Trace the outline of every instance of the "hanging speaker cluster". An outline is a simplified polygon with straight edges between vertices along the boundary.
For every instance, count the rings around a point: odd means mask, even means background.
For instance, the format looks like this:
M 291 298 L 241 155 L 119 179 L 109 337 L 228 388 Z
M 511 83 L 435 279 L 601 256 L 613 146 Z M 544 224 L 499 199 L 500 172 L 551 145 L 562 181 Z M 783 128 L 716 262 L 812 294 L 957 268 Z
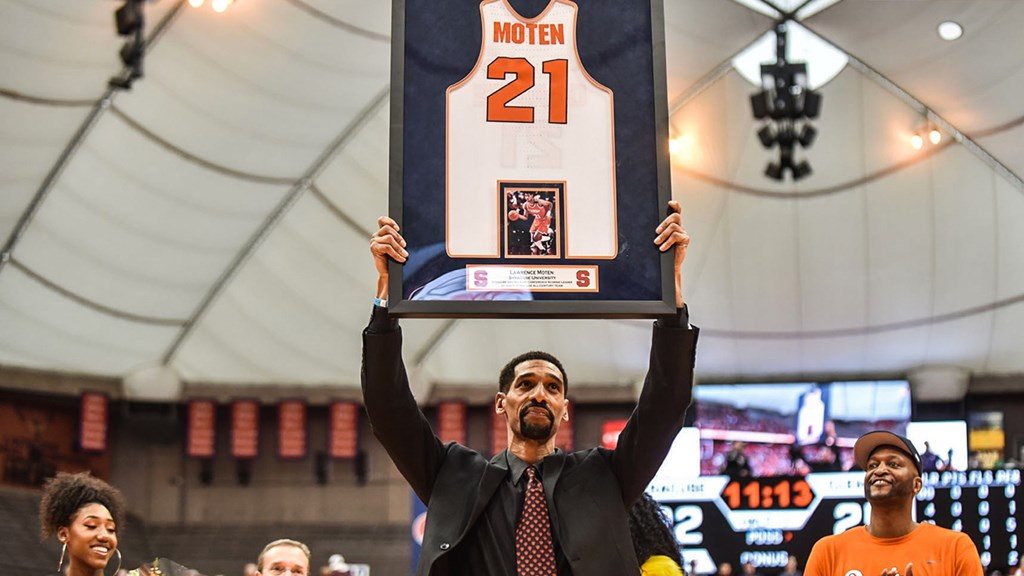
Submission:
M 785 20 L 776 23 L 776 63 L 761 65 L 762 90 L 750 97 L 754 119 L 765 121 L 757 133 L 760 141 L 765 148 L 779 147 L 778 161 L 769 162 L 764 175 L 781 182 L 788 170 L 795 181 L 812 174 L 811 167 L 806 160 L 796 160 L 795 153 L 797 147 L 808 149 L 817 138 L 817 131 L 810 122 L 820 115 L 822 96 L 808 87 L 807 64 L 802 62 L 789 62 L 786 57 L 787 25 Z

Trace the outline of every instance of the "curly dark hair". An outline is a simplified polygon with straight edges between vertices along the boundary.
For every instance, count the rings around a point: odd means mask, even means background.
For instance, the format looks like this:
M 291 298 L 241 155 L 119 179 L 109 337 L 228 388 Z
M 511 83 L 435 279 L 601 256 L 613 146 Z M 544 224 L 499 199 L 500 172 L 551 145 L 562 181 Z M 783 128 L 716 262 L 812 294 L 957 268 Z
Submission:
M 124 523 L 125 505 L 124 499 L 120 491 L 102 480 L 92 476 L 87 472 L 73 474 L 61 472 L 46 481 L 39 509 L 39 516 L 42 538 L 44 539 L 55 533 L 59 528 L 69 526 L 77 512 L 84 506 L 95 503 L 106 506 L 120 531 Z
M 683 566 L 679 547 L 670 528 L 671 524 L 658 503 L 649 494 L 644 493 L 630 510 L 628 521 L 634 548 L 638 561 L 642 564 L 652 556 L 659 555 L 667 556 L 678 565 Z
M 531 360 L 541 360 L 549 362 L 558 368 L 562 376 L 563 388 L 563 393 L 567 394 L 568 386 L 567 376 L 564 368 L 559 360 L 554 356 L 546 352 L 540 351 L 531 351 L 519 355 L 508 362 L 502 369 L 499 375 L 499 391 L 503 393 L 507 393 L 515 376 L 515 367 L 522 363 Z

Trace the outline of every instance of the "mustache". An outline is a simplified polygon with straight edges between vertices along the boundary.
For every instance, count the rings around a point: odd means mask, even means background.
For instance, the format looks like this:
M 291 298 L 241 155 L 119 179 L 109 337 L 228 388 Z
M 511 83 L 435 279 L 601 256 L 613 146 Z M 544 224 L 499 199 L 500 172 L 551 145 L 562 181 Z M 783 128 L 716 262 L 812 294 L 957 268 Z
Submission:
M 526 405 L 521 409 L 520 414 L 519 414 L 522 419 L 530 408 L 539 408 L 545 411 L 552 421 L 554 420 L 554 415 L 550 408 L 546 404 L 546 403 L 534 401 L 530 401 L 530 403 Z

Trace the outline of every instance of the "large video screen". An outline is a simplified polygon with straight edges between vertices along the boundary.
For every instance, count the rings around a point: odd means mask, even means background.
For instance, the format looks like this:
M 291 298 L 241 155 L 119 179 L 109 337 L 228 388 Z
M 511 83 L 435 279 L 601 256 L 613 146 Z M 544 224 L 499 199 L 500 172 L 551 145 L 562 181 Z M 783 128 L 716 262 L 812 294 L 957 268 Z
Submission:
M 910 436 L 922 453 L 931 453 L 915 508 L 916 519 L 967 533 L 975 543 L 986 569 L 1004 569 L 1017 564 L 1024 543 L 1018 541 L 1021 470 L 965 470 L 966 425 L 962 422 L 911 424 L 910 388 L 905 381 L 722 385 L 701 385 L 695 389 L 695 428 L 684 429 L 648 490 L 664 506 L 686 561 L 699 574 L 713 574 L 720 563 L 729 562 L 738 575 L 742 564 L 749 561 L 763 574 L 778 574 L 792 553 L 802 568 L 816 540 L 869 522 L 870 508 L 863 493 L 863 473 L 854 466 L 852 448 L 859 435 L 879 428 Z M 685 464 L 699 452 L 700 467 Z
M 736 575 L 744 562 L 752 562 L 762 574 L 778 574 L 790 554 L 796 556 L 802 569 L 815 542 L 825 535 L 836 534 L 869 521 L 870 507 L 863 495 L 863 471 L 812 473 L 806 476 L 791 476 L 732 478 L 725 476 L 706 476 L 672 479 L 661 474 L 648 490 L 665 508 L 688 567 L 692 565 L 698 574 L 713 574 L 719 563 L 730 562 Z M 1019 562 L 1022 546 L 1018 534 L 1023 518 L 1020 508 L 1022 470 L 1013 469 L 924 472 L 924 487 L 918 495 L 915 508 L 916 519 L 967 533 L 972 539 L 987 570 L 1006 570 Z
M 911 415 L 910 391 L 907 381 L 865 381 L 851 382 L 720 385 L 703 385 L 695 388 L 696 427 L 701 431 L 701 475 L 767 476 L 804 475 L 814 472 L 848 471 L 853 466 L 852 447 L 857 437 L 870 430 L 887 429 L 904 435 Z

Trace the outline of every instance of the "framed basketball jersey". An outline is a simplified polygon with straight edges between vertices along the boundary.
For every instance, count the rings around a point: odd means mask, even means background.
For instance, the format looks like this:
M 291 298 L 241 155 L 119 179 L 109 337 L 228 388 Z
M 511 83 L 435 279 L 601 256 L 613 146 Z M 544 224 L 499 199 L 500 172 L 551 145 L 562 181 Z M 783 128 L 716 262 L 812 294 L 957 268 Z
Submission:
M 394 0 L 392 49 L 390 215 L 399 222 L 410 256 L 405 265 L 391 264 L 391 312 L 400 316 L 643 317 L 673 313 L 672 256 L 660 254 L 653 243 L 655 228 L 663 217 L 670 194 L 662 0 Z

